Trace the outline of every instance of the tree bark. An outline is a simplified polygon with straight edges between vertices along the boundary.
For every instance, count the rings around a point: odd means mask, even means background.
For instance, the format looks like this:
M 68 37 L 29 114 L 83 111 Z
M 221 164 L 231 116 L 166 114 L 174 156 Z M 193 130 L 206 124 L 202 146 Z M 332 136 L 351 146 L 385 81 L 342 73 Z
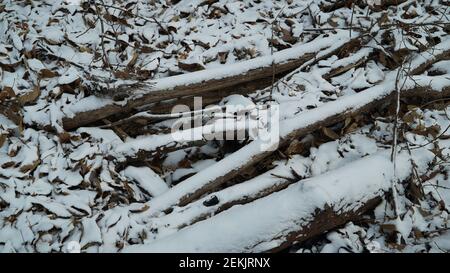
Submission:
M 317 56 L 317 54 L 330 48 L 334 48 L 330 54 L 335 54 L 341 48 L 350 43 L 354 43 L 358 38 L 350 39 L 342 34 L 342 33 L 325 37 L 320 36 L 308 43 L 302 45 L 277 52 L 273 56 L 265 56 L 246 61 L 229 66 L 214 70 L 206 70 L 170 77 L 155 81 L 153 87 L 140 87 L 126 92 L 129 96 L 124 105 L 115 104 L 112 100 L 101 107 L 83 112 L 75 113 L 74 117 L 67 117 L 63 118 L 63 127 L 67 130 L 73 129 L 119 113 L 121 114 L 130 112 L 134 109 L 149 104 L 182 97 L 207 94 L 211 96 L 220 92 L 246 93 L 257 90 L 261 87 L 260 83 L 267 83 L 268 79 L 272 77 L 274 73 L 277 75 L 291 71 Z M 322 42 L 318 45 L 315 43 Z M 82 104 L 83 100 L 78 103 Z

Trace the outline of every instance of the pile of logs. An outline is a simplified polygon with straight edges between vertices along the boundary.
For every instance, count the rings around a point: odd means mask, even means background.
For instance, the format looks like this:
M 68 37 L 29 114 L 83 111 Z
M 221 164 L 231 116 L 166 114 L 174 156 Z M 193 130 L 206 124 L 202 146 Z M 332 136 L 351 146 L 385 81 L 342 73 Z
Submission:
M 421 4 L 407 0 L 401 1 L 381 1 L 381 5 L 366 7 L 367 11 L 379 14 L 380 21 L 370 26 L 350 26 L 345 29 L 315 29 L 318 37 L 311 42 L 276 52 L 271 56 L 265 56 L 219 68 L 194 72 L 151 81 L 146 85 L 119 91 L 98 108 L 88 110 L 63 119 L 63 128 L 68 131 L 84 126 L 94 125 L 112 129 L 125 140 L 124 145 L 134 137 L 151 138 L 162 145 L 154 147 L 144 147 L 117 157 L 118 169 L 144 162 L 150 163 L 170 152 L 188 147 L 203 145 L 205 141 L 195 141 L 179 143 L 167 137 L 170 133 L 155 125 L 162 120 L 176 120 L 169 111 L 176 104 L 192 105 L 194 96 L 202 96 L 204 106 L 220 101 L 231 94 L 249 95 L 254 98 L 268 97 L 269 92 L 274 92 L 273 83 L 278 84 L 298 72 L 308 72 L 321 61 L 336 55 L 342 61 L 342 65 L 321 70 L 321 77 L 331 83 L 333 79 L 353 69 L 365 66 L 369 60 L 385 65 L 384 79 L 372 86 L 323 104 L 315 108 L 302 111 L 292 117 L 280 121 L 280 143 L 276 151 L 261 151 L 258 140 L 239 143 L 239 147 L 209 167 L 183 180 L 164 193 L 146 202 L 148 209 L 142 213 L 149 219 L 162 223 L 171 222 L 179 232 L 148 245 L 132 246 L 125 251 L 277 251 L 287 248 L 295 242 L 301 242 L 358 218 L 378 204 L 390 187 L 389 177 L 394 174 L 387 153 L 359 160 L 340 170 L 306 180 L 295 176 L 290 179 L 271 176 L 267 171 L 270 167 L 256 169 L 258 165 L 269 166 L 282 155 L 293 156 L 292 146 L 305 138 L 356 117 L 376 112 L 401 102 L 411 101 L 424 103 L 438 99 L 447 99 L 450 95 L 450 79 L 447 74 L 433 72 L 433 64 L 450 59 L 450 40 L 432 41 L 417 50 L 396 49 L 388 44 L 387 38 L 391 30 L 399 27 L 408 35 L 421 26 L 414 24 L 414 19 L 408 23 L 390 20 L 384 10 L 396 14 Z M 331 180 L 344 187 L 350 187 L 362 182 L 367 183 L 367 187 L 356 194 L 354 198 L 345 199 L 337 193 L 319 201 L 313 200 L 313 208 L 306 204 L 308 197 L 321 191 L 321 187 L 332 186 Z M 323 13 L 332 13 L 339 9 L 364 8 L 366 1 L 338 1 L 322 5 Z M 450 22 L 434 21 L 426 24 L 448 34 Z M 351 170 L 368 164 L 373 166 L 371 174 L 352 173 Z M 290 175 L 289 160 L 286 165 L 276 168 Z M 246 216 L 258 213 L 260 221 L 254 222 Z M 373 37 L 384 36 L 386 41 L 374 41 Z M 282 199 L 298 201 L 288 204 L 283 203 Z M 204 234 L 200 240 L 192 234 Z M 380 43 L 379 48 L 371 48 L 374 43 Z M 235 218 L 243 221 L 238 223 L 231 223 Z M 250 173 L 243 180 L 241 173 Z

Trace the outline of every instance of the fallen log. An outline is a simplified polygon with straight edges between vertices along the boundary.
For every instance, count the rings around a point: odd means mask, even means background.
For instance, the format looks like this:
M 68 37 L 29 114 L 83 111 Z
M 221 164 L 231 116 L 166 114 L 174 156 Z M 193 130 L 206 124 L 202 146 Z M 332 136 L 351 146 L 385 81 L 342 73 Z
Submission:
M 186 105 L 190 108 L 194 107 L 194 96 L 187 96 L 180 98 L 172 99 L 167 101 L 163 101 L 148 105 L 139 108 L 138 111 L 143 111 L 126 118 L 117 121 L 108 125 L 102 127 L 122 126 L 126 127 L 127 132 L 138 135 L 143 133 L 137 133 L 145 130 L 134 129 L 131 127 L 138 125 L 137 127 L 151 123 L 168 119 L 180 117 L 179 115 L 168 114 L 175 105 Z M 257 90 L 262 90 L 270 85 L 272 81 L 271 77 L 256 81 L 245 83 L 231 89 L 229 88 L 216 91 L 210 94 L 202 94 L 202 107 L 218 102 L 229 95 L 236 94 L 246 95 L 254 92 Z M 373 48 L 363 48 L 350 56 L 340 59 L 327 69 L 323 69 L 323 78 L 328 80 L 335 76 L 339 75 L 348 71 L 353 68 L 361 65 L 366 62 L 369 54 L 373 52 Z M 333 50 L 329 52 L 324 51 L 316 57 L 315 62 L 331 56 L 335 54 L 337 50 Z M 306 62 L 304 65 L 312 65 Z M 361 42 L 358 48 L 362 46 Z
M 143 158 L 152 156 L 155 152 L 168 151 L 174 151 L 178 149 L 183 149 L 187 147 L 200 145 L 205 143 L 205 141 L 191 141 L 188 143 L 180 143 L 176 141 L 169 135 L 150 135 L 141 139 L 141 145 L 134 145 L 133 142 L 140 142 L 133 140 L 129 140 L 121 146 L 134 146 L 133 149 L 129 149 L 132 153 L 127 155 L 127 161 L 129 162 L 139 160 Z M 331 67 L 323 70 L 323 79 L 329 79 L 363 63 L 366 61 L 367 57 L 373 50 L 369 48 L 364 48 L 349 57 L 339 60 Z M 435 56 L 426 51 L 416 58 L 416 62 L 421 62 L 409 73 L 412 75 L 416 74 L 430 67 L 434 60 L 438 59 L 439 60 L 445 58 L 447 53 L 443 53 Z M 154 119 L 163 119 L 163 115 L 146 115 L 144 113 L 141 115 L 136 115 L 127 119 L 118 122 L 114 124 L 116 126 L 122 124 L 129 123 L 136 119 L 148 117 L 149 120 Z M 127 150 L 123 148 L 119 147 L 119 150 Z M 160 139 L 165 139 L 165 141 L 157 141 Z M 170 114 L 165 117 L 173 117 Z M 144 139 L 148 139 L 148 141 L 142 141 Z
M 137 139 L 129 139 L 117 149 L 132 152 L 127 154 L 127 162 L 139 161 L 146 157 L 150 157 L 157 153 L 162 153 L 193 146 L 197 146 L 205 143 L 205 141 L 188 141 L 188 143 L 179 143 L 165 132 L 158 135 L 154 133 Z M 197 110 L 190 113 L 170 114 L 157 114 L 141 112 L 130 117 L 105 126 L 103 127 L 124 126 L 128 133 L 134 134 L 138 132 L 144 133 L 146 129 L 141 127 L 149 122 L 180 118 L 184 115 L 204 114 L 207 110 Z M 350 56 L 342 59 L 334 63 L 331 67 L 322 69 L 324 79 L 329 79 L 335 76 L 343 73 L 365 62 L 368 55 L 372 52 L 372 48 L 364 48 Z M 193 104 L 193 97 L 184 99 L 186 104 Z M 209 101 L 205 102 L 202 96 L 203 103 L 208 105 Z M 223 97 L 214 97 L 214 100 L 218 100 Z M 176 103 L 172 103 L 168 105 L 173 105 Z M 208 93 L 206 99 L 209 98 Z M 154 112 L 154 107 L 151 111 Z M 139 144 L 134 145 L 133 143 Z
M 124 142 L 119 144 L 111 151 L 111 155 L 115 157 L 119 162 L 131 162 L 146 155 L 149 157 L 157 153 L 165 153 L 168 151 L 173 151 L 203 144 L 211 140 L 221 140 L 228 136 L 238 137 L 242 140 L 243 138 L 248 137 L 250 132 L 259 130 L 261 126 L 256 117 L 259 107 L 253 104 L 248 106 L 240 112 L 236 113 L 231 109 L 224 106 L 190 112 L 180 114 L 183 115 L 189 115 L 175 121 L 171 130 L 161 134 L 151 134 L 137 137 L 133 139 L 129 138 Z M 216 111 L 216 115 L 208 120 L 202 120 L 202 114 L 211 114 Z M 249 113 L 255 113 L 255 118 L 253 118 L 251 123 L 245 115 Z M 193 119 L 199 120 L 199 124 L 194 124 L 193 128 L 191 123 Z M 217 111 L 221 111 L 219 116 Z M 186 123 L 188 127 L 184 128 Z
M 383 152 L 358 160 L 328 173 L 298 182 L 283 190 L 247 204 L 233 207 L 215 216 L 187 227 L 167 237 L 156 240 L 145 245 L 127 246 L 123 252 L 252 252 L 279 251 L 288 247 L 294 242 L 301 242 L 351 221 L 359 218 L 362 214 L 376 206 L 384 195 L 390 188 L 392 179 L 406 180 L 410 175 L 412 168 L 411 158 L 407 152 L 400 153 L 397 159 L 397 166 L 403 171 L 395 173 L 393 164 L 389 159 L 389 152 Z M 425 172 L 427 168 L 426 162 L 430 162 L 434 157 L 433 153 L 425 149 L 413 152 L 412 159 L 420 158 L 419 172 Z
M 249 180 L 210 194 L 183 207 L 176 208 L 169 214 L 152 220 L 155 225 L 163 227 L 167 229 L 177 230 L 197 222 L 213 216 L 236 205 L 248 203 L 283 189 L 295 182 L 301 177 L 306 177 L 310 175 L 306 166 L 310 162 L 308 158 L 294 157 L 287 162 L 279 163 L 275 168 Z
M 293 118 L 281 121 L 279 125 L 280 131 L 280 146 L 284 146 L 292 140 L 308 134 L 316 130 L 371 110 L 384 103 L 390 102 L 395 98 L 397 86 L 396 79 L 399 70 L 388 73 L 383 82 L 362 92 L 343 97 L 335 101 L 329 102 L 317 108 L 302 112 Z M 146 213 L 152 214 L 167 210 L 174 205 L 185 205 L 198 198 L 205 193 L 213 190 L 236 176 L 243 170 L 255 164 L 273 152 L 260 148 L 266 145 L 263 140 L 257 139 L 213 165 L 181 182 L 162 195 L 149 201 L 148 204 L 150 208 Z M 450 80 L 444 76 L 431 77 L 427 76 L 409 76 L 404 83 L 401 93 L 402 98 L 419 97 L 428 100 L 450 95 Z M 450 51 L 450 41 L 446 41 L 433 48 L 435 55 L 421 54 L 411 62 L 410 75 L 419 74 L 424 67 L 424 63 L 430 63 L 448 55 Z
M 357 67 L 361 65 L 367 61 L 368 57 L 373 51 L 373 49 L 369 48 L 364 48 L 359 51 L 346 58 L 338 60 L 323 76 L 324 80 L 329 80 L 334 77 L 344 73 L 348 71 L 353 68 Z
M 126 93 L 130 96 L 123 101 L 116 102 L 112 99 L 100 98 L 93 96 L 88 97 L 81 100 L 71 107 L 72 116 L 63 118 L 63 127 L 67 130 L 73 129 L 115 114 L 129 112 L 138 107 L 152 103 L 180 97 L 197 95 L 215 92 L 228 88 L 237 88 L 243 84 L 270 77 L 295 69 L 314 57 L 320 52 L 330 48 L 336 50 L 355 39 L 351 40 L 348 36 L 348 31 L 337 30 L 335 34 L 320 35 L 313 41 L 274 53 L 273 56 L 265 56 L 219 68 L 206 70 L 164 78 L 149 83 L 149 87 L 140 87 Z
M 214 139 L 218 136 L 229 135 L 239 132 L 243 133 L 251 130 L 255 130 L 259 127 L 256 121 L 251 124 L 246 123 L 245 120 L 234 118 L 232 113 L 230 112 L 228 117 L 219 117 L 209 120 L 206 124 L 187 129 L 174 130 L 173 132 L 162 134 L 156 134 L 138 137 L 134 139 L 130 139 L 123 143 L 121 143 L 115 147 L 114 155 L 118 160 L 123 155 L 128 156 L 137 154 L 141 152 L 147 152 L 150 156 L 151 152 L 165 150 L 168 148 L 172 148 L 176 149 L 178 146 L 182 147 L 192 145 L 192 143 L 202 143 Z M 198 114 L 202 113 L 207 111 L 198 111 Z M 257 109 L 253 105 L 252 110 Z M 182 121 L 177 124 L 183 125 Z M 188 119 L 189 123 L 192 120 Z
M 149 201 L 150 213 L 167 210 L 174 205 L 185 206 L 205 193 L 211 191 L 234 177 L 247 168 L 255 164 L 273 152 L 269 151 L 262 151 L 260 148 L 262 143 L 257 140 L 245 146 L 239 150 L 206 169 L 192 176 L 178 184 L 165 194 Z M 292 140 L 308 134 L 319 129 L 344 120 L 349 117 L 355 116 L 367 112 L 385 102 L 392 100 L 395 94 L 391 93 L 380 99 L 373 100 L 359 107 L 350 107 L 338 113 L 335 113 L 322 120 L 317 114 L 314 122 L 299 129 L 292 129 L 291 133 L 283 135 L 279 145 L 283 146 Z M 423 97 L 426 101 L 444 96 L 450 96 L 450 80 L 447 86 L 441 90 L 433 90 L 428 87 L 414 88 L 403 92 L 403 97 Z M 299 115 L 295 120 L 289 120 L 294 124 L 307 124 L 309 119 L 315 115 L 319 111 L 307 111 L 308 115 Z M 286 122 L 281 122 L 280 127 L 289 129 L 290 124 Z M 362 92 L 357 94 L 361 97 L 368 94 Z M 305 118 L 302 123 L 302 117 Z M 350 100 L 355 98 L 347 98 Z
M 114 126 L 121 126 L 126 127 L 126 131 L 132 134 L 140 135 L 145 133 L 145 129 L 142 126 L 152 123 L 173 118 L 178 118 L 181 116 L 179 115 L 170 114 L 173 107 L 177 105 L 185 105 L 192 109 L 194 108 L 194 96 L 187 96 L 183 97 L 155 103 L 150 105 L 146 105 L 137 111 L 149 111 L 147 112 L 140 112 L 132 116 L 121 119 L 109 125 L 102 127 L 106 128 Z M 212 93 L 201 94 L 202 107 L 220 102 L 224 98 L 230 95 L 235 94 L 246 95 L 252 93 L 256 90 L 260 90 L 268 87 L 271 83 L 272 80 L 271 77 L 265 78 L 255 81 L 242 84 L 238 86 L 215 91 Z M 133 128 L 133 126 L 138 127 L 140 128 Z
M 171 232 L 213 216 L 236 205 L 240 205 L 248 203 L 283 189 L 291 184 L 303 179 L 311 177 L 311 170 L 314 160 L 308 157 L 303 157 L 299 155 L 293 155 L 286 161 L 273 162 L 274 168 L 250 179 L 208 194 L 197 200 L 182 207 L 174 207 L 172 212 L 166 215 L 152 220 L 153 226 L 157 226 L 166 229 L 170 229 Z M 332 170 L 339 166 L 351 162 L 369 154 L 365 152 L 357 156 L 335 158 L 332 165 L 329 165 L 328 170 Z M 334 141 L 321 145 L 333 145 Z M 309 140 L 304 139 L 303 143 Z
M 162 227 L 158 230 L 164 229 L 164 237 L 168 233 L 176 231 L 184 227 L 218 214 L 236 205 L 246 204 L 263 197 L 286 188 L 291 184 L 310 177 L 313 160 L 298 155 L 294 155 L 288 160 L 274 163 L 275 167 L 251 179 L 209 194 L 183 207 L 175 207 L 172 212 L 164 216 L 152 219 L 152 226 Z M 329 170 L 335 169 L 335 166 L 341 166 L 344 162 L 349 163 L 360 158 L 355 157 L 349 158 L 343 157 L 334 161 L 334 166 L 331 166 Z M 156 235 L 160 236 L 160 232 Z

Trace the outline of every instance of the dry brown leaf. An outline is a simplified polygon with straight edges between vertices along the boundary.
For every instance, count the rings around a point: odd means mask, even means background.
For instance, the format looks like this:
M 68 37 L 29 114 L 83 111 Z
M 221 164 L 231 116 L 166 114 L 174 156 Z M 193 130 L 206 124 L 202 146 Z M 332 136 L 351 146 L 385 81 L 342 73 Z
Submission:
M 403 244 L 392 243 L 388 243 L 388 246 L 391 248 L 399 250 L 402 250 L 407 246 Z
M 384 12 L 380 19 L 379 18 L 379 22 L 378 20 L 380 26 L 385 24 L 389 23 L 389 17 L 387 12 Z
M 182 160 L 178 163 L 178 167 L 181 168 L 190 168 L 192 167 L 190 162 L 189 159 L 186 158 Z
M 203 70 L 205 69 L 202 65 L 198 63 L 194 63 L 188 64 L 182 62 L 178 62 L 178 66 L 179 68 L 189 72 L 193 72 Z
M 418 239 L 423 238 L 424 236 L 423 232 L 422 232 L 416 228 L 413 228 L 414 237 Z
M 80 53 L 81 52 L 93 53 L 93 50 L 91 48 L 84 46 L 79 46 Z
M 61 93 L 75 94 L 76 93 L 75 91 L 76 87 L 74 85 L 76 84 L 63 84 L 59 85 L 59 86 Z
M 14 98 L 16 96 L 14 90 L 10 87 L 4 87 L 2 91 L 0 93 L 0 101 L 5 101 L 3 100 Z
M 422 190 L 416 183 L 412 181 L 408 190 L 408 192 L 412 198 L 414 202 L 417 202 L 422 199 L 424 194 Z
M 402 117 L 404 118 L 402 118 L 405 123 L 410 124 L 412 123 L 419 118 L 420 118 L 420 113 L 419 115 L 416 111 L 412 111 L 407 113 Z
M 57 73 L 52 71 L 48 69 L 44 69 L 40 70 L 39 74 L 40 78 L 52 78 L 58 76 L 58 74 Z
M 284 42 L 293 44 L 294 43 L 298 40 L 297 39 L 293 37 L 293 36 L 290 30 L 282 28 L 282 33 L 283 33 L 282 37 L 281 37 Z
M 396 226 L 393 224 L 381 224 L 380 227 L 381 231 L 386 234 L 391 234 L 397 231 Z
M 12 161 L 10 161 L 3 163 L 1 166 L 1 168 L 5 169 L 10 168 L 16 165 L 16 163 Z
M 108 13 L 103 16 L 105 20 L 110 21 L 108 22 L 117 23 L 126 26 L 131 27 L 131 25 L 129 25 L 126 19 L 117 17 L 118 16 L 113 15 Z
M 130 73 L 126 71 L 115 71 L 114 74 L 116 78 L 125 79 L 129 79 L 130 77 Z
M 393 56 L 394 62 L 395 62 L 399 64 L 403 63 L 403 60 L 410 54 L 410 50 L 406 48 L 402 48 L 392 53 L 392 58 Z
M 134 210 L 130 210 L 130 212 L 135 213 L 141 213 L 146 211 L 150 208 L 149 207 L 146 203 L 145 205 L 138 209 Z
M 3 146 L 6 141 L 7 135 L 6 133 L 0 133 L 0 148 Z
M 19 96 L 18 99 L 20 104 L 23 105 L 36 101 L 39 96 L 40 96 L 41 92 L 40 88 L 37 84 L 31 91 Z
M 150 47 L 146 46 L 142 46 L 140 49 L 142 53 L 151 53 L 155 51 Z
M 439 134 L 441 130 L 441 127 L 440 126 L 436 124 L 437 125 L 433 125 L 427 128 L 427 132 L 434 137 L 437 137 Z
M 38 159 L 32 163 L 28 165 L 25 165 L 20 168 L 20 170 L 22 173 L 26 173 L 31 171 L 35 169 L 40 163 L 41 161 L 42 160 Z
M 442 153 L 442 152 L 444 149 L 445 148 L 434 147 L 434 148 L 429 150 L 437 157 L 443 160 L 446 160 L 446 158 Z
M 7 102 L 6 105 L 0 105 L 0 114 L 2 114 L 18 126 L 19 132 L 23 132 L 23 123 L 22 110 L 21 106 L 18 102 L 18 100 L 14 100 Z
M 58 135 L 60 143 L 69 143 L 71 139 L 71 137 L 70 133 L 66 132 L 61 132 L 63 133 L 59 133 Z

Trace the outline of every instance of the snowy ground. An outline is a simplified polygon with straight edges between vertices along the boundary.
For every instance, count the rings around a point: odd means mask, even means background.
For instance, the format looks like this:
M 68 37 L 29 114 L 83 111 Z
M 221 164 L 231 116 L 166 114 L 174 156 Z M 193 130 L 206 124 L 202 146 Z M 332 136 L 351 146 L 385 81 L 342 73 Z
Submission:
M 450 51 L 448 2 L 436 0 L 410 1 L 379 9 L 370 1 L 361 1 L 360 5 L 342 5 L 325 12 L 335 1 L 230 1 L 116 1 L 108 0 L 71 6 L 64 1 L 4 1 L 0 4 L 0 252 L 68 252 L 70 243 L 76 242 L 84 252 L 196 251 L 213 252 L 258 252 L 274 249 L 284 242 L 284 236 L 308 224 L 318 210 L 333 207 L 338 213 L 355 211 L 371 198 L 382 197 L 381 202 L 357 221 L 345 223 L 300 243 L 291 242 L 289 252 L 446 252 L 450 250 L 450 235 L 448 228 L 450 201 L 449 159 L 450 155 L 450 110 L 445 96 L 427 103 L 403 101 L 384 104 L 372 111 L 364 111 L 295 139 L 289 139 L 294 131 L 314 125 L 329 116 L 357 109 L 373 101 L 396 93 L 400 84 L 402 90 L 425 88 L 438 92 L 448 90 L 450 83 L 449 56 L 443 53 Z M 258 141 L 206 141 L 199 144 L 174 142 L 168 129 L 179 119 L 167 115 L 155 116 L 147 109 L 134 116 L 157 120 L 141 126 L 132 133 L 119 126 L 109 126 L 106 120 L 68 131 L 64 130 L 62 119 L 108 104 L 121 105 L 110 94 L 125 84 L 130 89 L 140 82 L 157 87 L 242 73 L 247 69 L 285 60 L 300 53 L 317 52 L 316 56 L 276 81 L 274 85 L 245 95 L 236 94 L 222 98 L 218 104 L 222 108 L 239 105 L 252 108 L 274 103 L 280 106 L 279 135 L 291 143 L 287 149 L 277 151 L 243 172 L 238 167 L 262 154 Z M 184 204 L 182 199 L 232 173 L 232 178 Z M 175 149 L 161 152 L 160 147 L 170 146 Z

